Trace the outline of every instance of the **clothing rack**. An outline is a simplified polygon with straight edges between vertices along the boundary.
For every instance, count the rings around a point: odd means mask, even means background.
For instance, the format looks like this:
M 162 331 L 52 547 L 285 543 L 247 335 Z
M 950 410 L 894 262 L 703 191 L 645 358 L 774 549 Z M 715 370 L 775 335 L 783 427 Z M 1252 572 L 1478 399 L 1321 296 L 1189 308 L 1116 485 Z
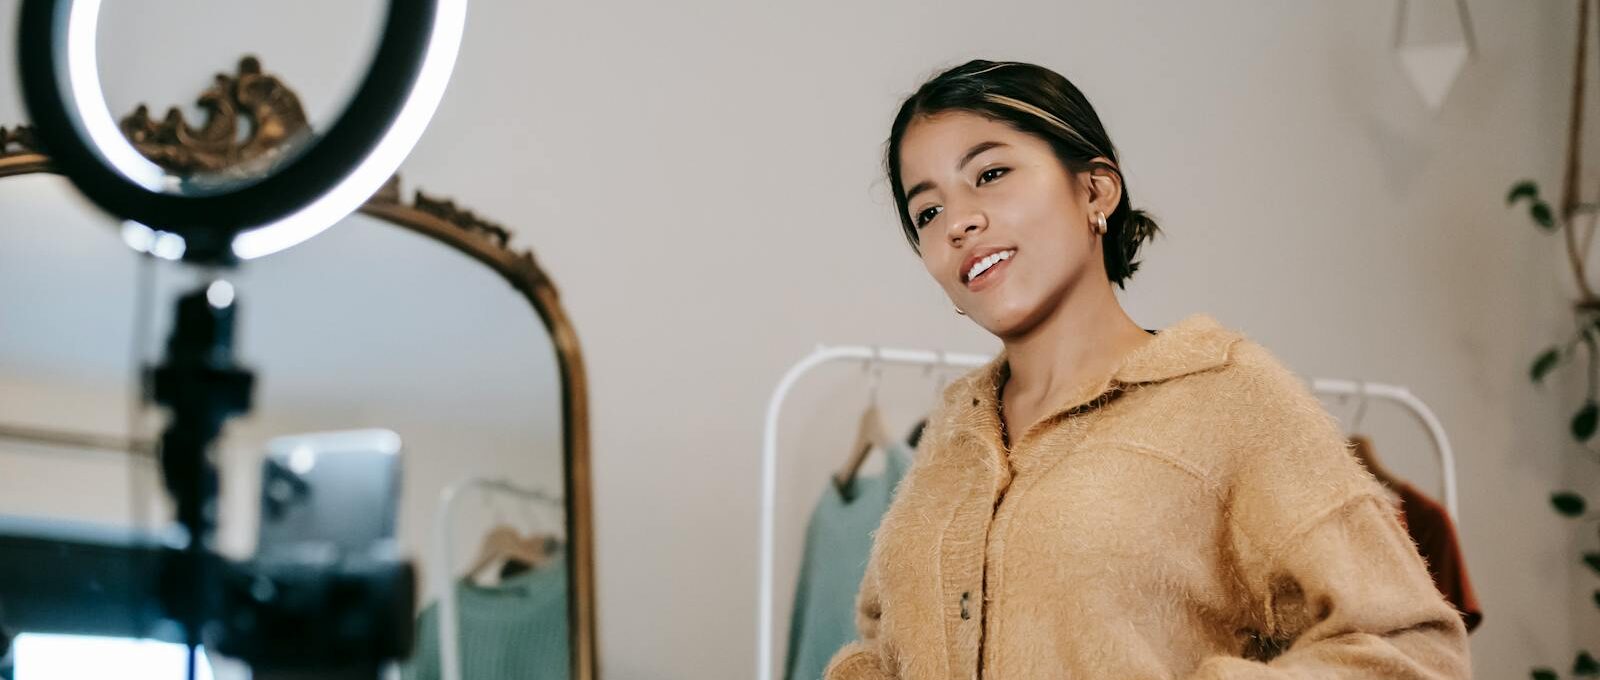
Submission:
M 1311 389 L 1314 394 L 1333 396 L 1354 396 L 1364 398 L 1378 398 L 1397 403 L 1417 418 L 1430 434 L 1441 470 L 1444 502 L 1450 516 L 1459 524 L 1458 493 L 1455 457 L 1445 429 L 1433 411 L 1421 400 L 1404 387 L 1380 383 L 1339 379 L 1319 378 L 1311 380 Z
M 975 368 L 988 364 L 993 357 L 984 355 L 856 346 L 820 346 L 785 372 L 770 400 L 766 413 L 763 442 L 762 465 L 762 500 L 760 518 L 760 571 L 758 601 L 758 680 L 771 680 L 773 674 L 774 576 L 776 493 L 777 432 L 782 406 L 789 392 L 802 376 L 820 366 L 835 362 L 868 362 L 883 365 L 893 364 L 932 367 L 952 367 Z
M 432 570 L 434 583 L 439 592 L 440 679 L 445 680 L 461 680 L 458 603 L 454 575 L 456 567 L 452 554 L 452 529 L 459 500 L 467 490 L 500 494 L 525 502 L 561 505 L 561 499 L 538 490 L 519 487 L 505 480 L 480 477 L 467 477 L 452 483 L 443 490 L 434 518 L 436 564 Z
M 994 356 L 936 351 L 896 349 L 867 346 L 819 346 L 785 372 L 771 396 L 766 413 L 763 437 L 759 555 L 757 680 L 772 680 L 774 668 L 773 652 L 775 620 L 774 595 L 776 496 L 776 472 L 778 452 L 778 426 L 783 404 L 794 385 L 811 370 L 832 362 L 865 362 L 879 365 L 898 364 L 930 367 L 973 368 L 987 365 Z M 1434 412 L 1406 388 L 1388 384 L 1338 379 L 1318 378 L 1310 381 L 1311 392 L 1320 395 L 1385 399 L 1400 404 L 1421 421 L 1433 440 L 1442 472 L 1444 501 L 1450 516 L 1459 522 L 1455 460 L 1446 432 Z M 456 676 L 445 675 L 444 680 L 459 680 Z

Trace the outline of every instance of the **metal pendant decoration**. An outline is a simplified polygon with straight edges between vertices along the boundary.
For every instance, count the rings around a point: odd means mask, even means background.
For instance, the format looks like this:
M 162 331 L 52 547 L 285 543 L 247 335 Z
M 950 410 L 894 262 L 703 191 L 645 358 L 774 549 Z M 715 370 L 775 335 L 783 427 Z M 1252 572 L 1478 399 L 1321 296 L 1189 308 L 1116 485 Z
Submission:
M 1421 37 L 1418 27 L 1422 14 L 1411 0 L 1398 0 L 1395 26 L 1394 49 L 1408 80 L 1431 111 L 1438 111 L 1467 63 L 1476 53 L 1476 41 L 1470 14 L 1465 0 L 1428 0 L 1435 14 L 1448 11 L 1454 15 L 1451 22 L 1439 16 L 1437 23 L 1452 24 L 1450 33 L 1455 34 L 1430 39 Z

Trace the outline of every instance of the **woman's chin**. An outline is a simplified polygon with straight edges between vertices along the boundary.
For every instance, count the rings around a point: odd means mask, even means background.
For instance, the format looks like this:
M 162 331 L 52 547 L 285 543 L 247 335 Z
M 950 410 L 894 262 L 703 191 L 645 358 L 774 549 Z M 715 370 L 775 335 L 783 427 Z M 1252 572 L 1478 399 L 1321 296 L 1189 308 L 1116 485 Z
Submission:
M 974 320 L 988 332 L 1004 340 L 1025 335 L 1037 324 L 1036 310 L 1019 306 L 1007 306 L 994 309 L 986 309 L 973 316 Z

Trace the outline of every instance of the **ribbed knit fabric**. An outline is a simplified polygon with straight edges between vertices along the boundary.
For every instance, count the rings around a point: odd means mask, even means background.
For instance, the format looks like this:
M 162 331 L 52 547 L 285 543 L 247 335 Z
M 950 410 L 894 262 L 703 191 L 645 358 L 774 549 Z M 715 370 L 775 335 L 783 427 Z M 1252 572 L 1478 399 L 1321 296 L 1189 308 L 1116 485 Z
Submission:
M 894 489 L 910 463 L 913 454 L 900 445 L 886 452 L 885 472 L 877 477 L 858 476 L 854 482 L 852 500 L 845 500 L 831 481 L 813 511 L 807 529 L 800 575 L 794 601 L 785 676 L 785 680 L 820 680 L 828 662 L 837 650 L 858 636 L 855 624 L 855 603 L 872 545 L 872 537 L 890 503 Z
M 570 677 L 569 621 L 567 604 L 568 574 L 564 558 L 557 558 L 548 566 L 508 578 L 494 587 L 482 587 L 463 582 L 457 585 L 462 680 L 560 680 Z M 428 606 L 418 618 L 417 644 L 411 659 L 401 667 L 404 680 L 433 680 L 440 679 L 439 614 L 437 603 Z

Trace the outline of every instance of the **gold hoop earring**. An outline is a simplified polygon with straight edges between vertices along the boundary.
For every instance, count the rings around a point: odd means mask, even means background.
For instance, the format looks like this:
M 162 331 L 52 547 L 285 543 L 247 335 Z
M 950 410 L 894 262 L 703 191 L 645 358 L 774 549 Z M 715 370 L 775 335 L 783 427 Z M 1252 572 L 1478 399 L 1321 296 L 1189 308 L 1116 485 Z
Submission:
M 957 306 L 958 307 L 954 307 L 955 310 L 958 315 L 966 316 L 966 312 Z
M 1096 218 L 1094 224 L 1094 230 L 1097 235 L 1104 236 L 1108 231 L 1108 225 L 1106 215 L 1102 212 L 1096 212 Z

